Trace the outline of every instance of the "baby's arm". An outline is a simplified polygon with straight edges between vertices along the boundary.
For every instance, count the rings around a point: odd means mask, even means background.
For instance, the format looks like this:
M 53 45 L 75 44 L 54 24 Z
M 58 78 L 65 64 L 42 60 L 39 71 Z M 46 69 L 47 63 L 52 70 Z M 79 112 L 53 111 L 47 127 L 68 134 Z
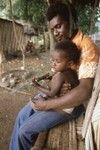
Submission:
M 33 77 L 32 81 L 32 85 L 38 89 L 40 91 L 44 93 L 47 93 L 45 92 L 49 90 L 49 87 L 47 88 L 38 83 L 38 80 L 37 82 L 36 78 Z
M 32 80 L 34 85 L 35 86 L 42 92 L 46 94 L 48 96 L 52 97 L 57 95 L 60 90 L 61 87 L 64 81 L 63 74 L 59 72 L 55 74 L 52 78 L 50 82 L 50 89 L 49 89 L 45 87 L 44 87 L 38 83 L 34 80 Z

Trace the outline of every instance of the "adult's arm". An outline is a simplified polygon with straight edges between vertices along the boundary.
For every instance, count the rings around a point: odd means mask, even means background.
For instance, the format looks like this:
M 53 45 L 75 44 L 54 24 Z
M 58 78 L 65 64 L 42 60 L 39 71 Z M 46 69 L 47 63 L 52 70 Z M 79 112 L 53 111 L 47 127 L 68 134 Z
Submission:
M 89 99 L 91 95 L 93 84 L 93 78 L 85 78 L 80 80 L 80 84 L 76 87 L 73 89 L 68 93 L 63 96 L 58 98 L 52 99 L 45 101 L 36 101 L 35 105 L 34 105 L 37 109 L 41 110 L 45 110 L 54 109 L 62 107 L 65 108 L 69 108 L 77 106 L 80 104 L 81 104 Z
M 45 102 L 43 101 L 42 103 L 39 101 L 36 102 L 35 107 L 36 107 L 41 110 L 55 109 L 56 108 L 62 107 L 69 108 L 77 106 L 80 104 L 81 104 L 90 98 L 92 90 L 93 85 L 93 81 L 95 76 L 98 60 L 98 49 L 95 44 L 94 44 L 90 38 L 84 35 L 80 32 L 78 34 L 73 40 L 74 43 L 81 48 L 82 52 L 81 57 L 81 63 L 79 69 L 79 76 L 80 82 L 79 86 L 78 86 L 73 89 L 68 93 L 61 97 L 54 99 L 49 100 Z

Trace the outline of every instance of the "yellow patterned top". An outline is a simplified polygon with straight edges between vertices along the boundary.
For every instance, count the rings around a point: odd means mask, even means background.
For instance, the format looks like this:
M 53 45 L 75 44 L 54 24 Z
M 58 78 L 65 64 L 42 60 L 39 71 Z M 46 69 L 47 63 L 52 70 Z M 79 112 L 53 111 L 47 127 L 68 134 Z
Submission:
M 98 59 L 98 53 L 96 45 L 95 46 L 94 42 L 92 42 L 91 38 L 86 35 L 85 35 L 80 31 L 78 31 L 77 35 L 74 37 L 72 41 L 81 49 L 81 57 L 80 64 L 78 70 L 79 79 L 86 78 L 94 78 L 96 72 Z

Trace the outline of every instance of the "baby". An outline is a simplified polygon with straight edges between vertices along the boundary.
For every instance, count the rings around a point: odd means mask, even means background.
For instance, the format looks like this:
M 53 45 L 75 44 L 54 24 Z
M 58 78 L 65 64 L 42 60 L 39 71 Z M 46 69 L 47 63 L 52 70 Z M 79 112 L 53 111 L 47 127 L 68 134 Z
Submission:
M 41 96 L 45 98 L 46 99 L 52 97 L 59 96 L 63 95 L 63 85 L 67 84 L 66 85 L 67 88 L 66 93 L 70 91 L 72 88 L 76 87 L 79 83 L 78 77 L 76 72 L 80 59 L 80 51 L 75 44 L 68 40 L 66 41 L 56 43 L 54 50 L 51 51 L 51 56 L 52 64 L 51 62 L 52 69 L 54 73 L 54 74 L 51 79 L 49 83 L 48 88 L 43 86 L 36 81 L 34 77 L 32 81 L 33 83 L 33 84 L 38 90 L 42 92 L 33 98 L 33 102 Z M 73 109 L 73 108 L 71 109 L 62 109 L 68 113 L 71 113 Z

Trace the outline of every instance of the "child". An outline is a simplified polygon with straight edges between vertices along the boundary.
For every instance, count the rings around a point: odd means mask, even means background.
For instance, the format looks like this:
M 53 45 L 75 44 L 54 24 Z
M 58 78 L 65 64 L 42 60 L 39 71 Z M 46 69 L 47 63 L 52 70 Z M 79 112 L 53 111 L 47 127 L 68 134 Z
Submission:
M 34 97 L 32 101 L 35 102 L 35 100 L 39 98 L 39 96 L 41 96 L 45 98 L 57 96 L 61 96 L 63 91 L 61 90 L 64 84 L 68 85 L 67 86 L 67 91 L 65 92 L 69 92 L 72 88 L 76 87 L 79 83 L 78 76 L 77 77 L 77 72 L 75 71 L 77 66 L 78 66 L 80 58 L 80 52 L 76 45 L 70 41 L 62 41 L 64 42 L 59 42 L 55 45 L 54 49 L 51 53 L 52 63 L 52 70 L 54 71 L 54 75 L 53 75 L 47 88 L 39 84 L 35 79 L 34 77 L 32 81 L 34 86 L 39 90 L 43 93 L 41 93 L 35 97 Z M 65 110 L 67 113 L 71 113 L 73 109 L 67 109 Z

